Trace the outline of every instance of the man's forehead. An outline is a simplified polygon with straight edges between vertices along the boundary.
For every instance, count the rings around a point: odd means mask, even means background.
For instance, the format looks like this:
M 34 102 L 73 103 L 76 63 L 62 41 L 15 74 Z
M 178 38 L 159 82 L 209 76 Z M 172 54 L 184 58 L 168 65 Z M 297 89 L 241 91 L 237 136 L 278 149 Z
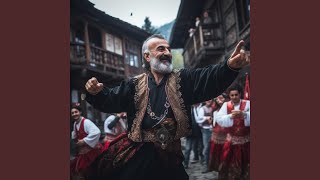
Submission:
M 153 38 L 149 40 L 148 43 L 148 47 L 151 48 L 155 48 L 159 46 L 162 46 L 169 47 L 169 44 L 168 43 L 165 39 Z
M 232 90 L 231 89 L 230 94 L 238 94 L 239 93 L 238 90 Z
M 220 95 L 216 98 L 219 99 L 223 99 L 225 98 L 221 95 Z

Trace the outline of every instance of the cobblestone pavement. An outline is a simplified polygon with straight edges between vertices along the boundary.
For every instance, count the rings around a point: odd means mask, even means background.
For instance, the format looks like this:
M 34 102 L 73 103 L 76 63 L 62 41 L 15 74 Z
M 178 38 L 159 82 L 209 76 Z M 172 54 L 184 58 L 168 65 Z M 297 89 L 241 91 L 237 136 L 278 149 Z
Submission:
M 206 173 L 201 173 L 202 169 L 202 167 L 199 162 L 198 163 L 192 164 L 190 162 L 188 170 L 187 168 L 186 171 L 187 172 L 189 176 L 189 180 L 217 180 L 218 178 L 218 173 L 214 171 Z
M 218 178 L 218 172 L 213 171 L 211 172 L 205 173 L 201 173 L 203 169 L 203 167 L 200 163 L 200 160 L 199 162 L 192 164 L 193 163 L 189 163 L 189 167 L 190 168 L 186 169 L 186 173 L 187 172 L 189 176 L 189 180 L 217 180 Z M 184 152 L 184 149 L 185 139 L 183 138 L 181 140 L 182 144 L 182 148 Z M 190 160 L 193 159 L 193 153 L 191 150 Z

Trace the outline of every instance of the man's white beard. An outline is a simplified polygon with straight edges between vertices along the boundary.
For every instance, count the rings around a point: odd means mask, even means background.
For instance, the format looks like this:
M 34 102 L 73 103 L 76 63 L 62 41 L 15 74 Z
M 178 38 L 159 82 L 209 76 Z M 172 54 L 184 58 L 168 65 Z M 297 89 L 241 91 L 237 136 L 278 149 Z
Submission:
M 173 67 L 171 63 L 167 61 L 167 63 L 165 64 L 160 61 L 160 60 L 155 57 L 152 57 L 150 63 L 151 69 L 152 69 L 158 73 L 165 74 L 171 73 L 173 69 Z

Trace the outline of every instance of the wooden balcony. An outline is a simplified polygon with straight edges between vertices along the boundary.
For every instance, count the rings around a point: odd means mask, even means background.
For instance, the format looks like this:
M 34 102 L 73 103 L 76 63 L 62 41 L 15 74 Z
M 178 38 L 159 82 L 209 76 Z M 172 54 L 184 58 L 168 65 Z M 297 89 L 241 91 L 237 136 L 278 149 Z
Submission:
M 91 46 L 90 48 L 91 56 L 91 60 L 90 58 L 88 69 L 106 74 L 113 76 L 120 76 L 124 77 L 125 75 L 124 60 L 123 56 L 110 52 L 98 47 L 95 47 Z
M 72 84 L 77 87 L 83 87 L 85 81 L 89 78 L 93 76 L 98 78 L 103 82 L 109 85 L 113 85 L 118 83 L 126 78 L 125 72 L 125 68 L 124 57 L 120 55 L 110 52 L 98 47 L 90 46 L 90 52 L 88 56 L 86 53 L 86 49 L 85 44 L 72 42 L 70 44 L 70 58 L 71 76 L 76 78 L 72 78 L 75 82 Z
M 218 63 L 220 59 L 224 52 L 224 40 L 222 30 L 222 26 L 219 22 L 214 24 L 200 25 L 195 31 L 193 35 L 188 39 L 186 45 L 185 45 L 183 54 L 185 62 L 186 67 L 195 68 L 204 66 L 210 64 Z

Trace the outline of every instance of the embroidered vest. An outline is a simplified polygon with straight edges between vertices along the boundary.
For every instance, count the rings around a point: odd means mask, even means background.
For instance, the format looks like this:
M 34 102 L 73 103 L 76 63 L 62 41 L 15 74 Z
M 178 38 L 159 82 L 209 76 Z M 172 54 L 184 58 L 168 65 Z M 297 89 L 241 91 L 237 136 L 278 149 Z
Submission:
M 84 128 L 84 121 L 87 119 L 83 118 L 80 123 L 80 126 L 78 131 L 75 124 L 75 126 L 74 126 L 77 137 L 77 139 L 78 141 L 84 138 L 88 135 L 85 131 Z M 92 148 L 86 144 L 86 145 L 83 146 L 79 148 L 79 150 L 78 154 L 85 154 L 89 152 L 89 150 L 90 152 Z
M 95 146 L 94 148 L 93 148 L 86 144 L 87 145 L 82 146 L 79 150 L 78 154 L 86 154 L 91 151 L 93 150 L 97 152 L 94 152 L 99 154 L 102 149 L 102 147 L 100 143 L 98 142 Z M 76 125 L 74 126 L 77 138 L 77 140 L 80 140 L 84 138 L 88 135 L 85 131 L 84 128 L 84 122 L 88 119 L 83 118 L 80 125 L 79 130 L 77 130 Z
M 235 118 L 233 121 L 233 125 L 234 126 L 230 127 L 229 132 L 232 134 L 230 135 L 239 136 L 244 136 L 250 134 L 250 127 L 246 127 L 244 124 L 244 118 Z M 227 113 L 230 114 L 233 109 L 234 111 L 234 105 L 233 105 L 230 100 L 227 104 Z M 244 110 L 246 106 L 246 102 L 245 100 L 241 100 L 241 102 L 239 110 L 244 111 Z
M 175 119 L 177 123 L 177 129 L 173 140 L 177 140 L 182 137 L 187 136 L 191 134 L 191 125 L 187 122 L 189 122 L 186 109 L 185 108 L 184 101 L 181 96 L 180 88 L 180 84 L 179 84 L 181 80 L 180 75 L 180 71 L 174 70 L 169 76 L 165 86 L 166 93 L 168 97 L 168 100 L 171 106 Z M 133 81 L 135 85 L 135 91 L 134 100 L 136 111 L 135 117 L 130 131 L 129 132 L 128 136 L 132 141 L 137 142 L 153 142 L 155 137 L 148 136 L 144 136 L 142 132 L 142 121 L 146 111 L 148 100 L 149 93 L 148 86 L 148 75 L 145 73 L 134 77 Z
M 84 123 L 85 119 L 84 117 L 80 123 L 80 126 L 78 131 L 75 124 L 74 126 L 77 137 L 77 140 L 80 140 L 86 137 L 87 135 L 87 134 L 84 130 Z

